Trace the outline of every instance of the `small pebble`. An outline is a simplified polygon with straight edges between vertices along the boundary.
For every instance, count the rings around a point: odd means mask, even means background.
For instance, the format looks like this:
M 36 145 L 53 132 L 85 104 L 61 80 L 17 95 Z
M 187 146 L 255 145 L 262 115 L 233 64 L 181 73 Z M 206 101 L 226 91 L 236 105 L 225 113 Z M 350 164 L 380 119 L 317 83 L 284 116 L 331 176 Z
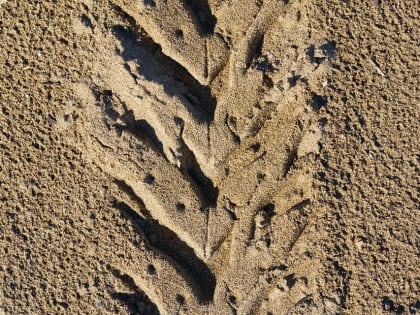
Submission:
M 102 301 L 98 300 L 96 302 L 95 300 L 94 307 L 97 308 L 102 308 Z

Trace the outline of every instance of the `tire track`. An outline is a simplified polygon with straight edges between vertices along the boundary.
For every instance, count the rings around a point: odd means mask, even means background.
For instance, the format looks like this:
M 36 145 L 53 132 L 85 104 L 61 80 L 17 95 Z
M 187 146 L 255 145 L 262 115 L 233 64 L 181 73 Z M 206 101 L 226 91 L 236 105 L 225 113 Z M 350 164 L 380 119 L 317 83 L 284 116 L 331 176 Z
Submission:
M 89 130 L 91 138 L 82 140 L 87 157 L 115 182 L 126 199 L 117 201 L 113 204 L 147 241 L 147 246 L 134 255 L 132 261 L 125 262 L 112 255 L 108 258 L 112 272 L 140 292 L 144 291 L 162 314 L 248 314 L 257 312 L 264 298 L 282 277 L 271 276 L 273 268 L 292 251 L 309 222 L 304 208 L 310 208 L 310 192 L 311 172 L 309 168 L 310 149 L 301 150 L 300 146 L 316 115 L 309 106 L 312 88 L 308 82 L 315 81 L 322 70 L 302 51 L 278 71 L 267 72 L 262 64 L 271 62 L 263 50 L 277 28 L 285 23 L 285 14 L 294 9 L 293 5 L 269 0 L 249 11 L 255 10 L 252 20 L 239 16 L 232 17 L 247 27 L 245 34 L 235 34 L 215 22 L 242 6 L 239 1 L 233 1 L 232 6 L 214 6 L 205 1 L 198 2 L 134 1 L 111 1 L 115 15 L 108 18 L 108 30 L 104 29 L 106 44 L 112 48 L 103 50 L 96 68 L 97 79 L 91 82 L 76 84 L 73 88 L 87 106 L 83 129 Z M 298 79 L 284 88 L 294 70 L 299 69 Z M 152 277 L 158 268 L 154 264 L 162 266 L 164 277 Z M 96 93 L 96 99 L 89 101 L 87 95 Z M 133 253 L 139 250 L 127 245 Z M 150 257 L 144 263 L 143 254 Z

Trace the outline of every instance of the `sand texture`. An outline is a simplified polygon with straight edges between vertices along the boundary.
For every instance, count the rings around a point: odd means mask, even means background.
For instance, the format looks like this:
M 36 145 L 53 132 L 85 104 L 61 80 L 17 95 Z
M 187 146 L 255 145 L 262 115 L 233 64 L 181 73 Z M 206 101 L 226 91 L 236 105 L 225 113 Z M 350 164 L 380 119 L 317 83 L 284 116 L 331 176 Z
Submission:
M 340 314 L 415 314 L 420 311 L 419 272 L 419 117 L 419 9 L 417 1 L 259 0 L 138 0 L 18 1 L 0 1 L 0 314 L 207 314 L 211 315 Z

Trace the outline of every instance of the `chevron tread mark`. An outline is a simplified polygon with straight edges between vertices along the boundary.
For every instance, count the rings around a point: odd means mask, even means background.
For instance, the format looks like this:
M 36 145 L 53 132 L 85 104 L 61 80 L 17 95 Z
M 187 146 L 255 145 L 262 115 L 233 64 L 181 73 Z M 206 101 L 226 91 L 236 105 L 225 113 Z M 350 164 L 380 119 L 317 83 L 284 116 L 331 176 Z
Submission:
M 292 279 L 281 266 L 292 253 L 299 250 L 307 228 L 311 223 L 311 164 L 317 149 L 317 137 L 320 133 L 311 101 L 313 95 L 322 95 L 320 80 L 328 63 L 315 63 L 308 54 L 308 48 L 322 45 L 322 38 L 312 37 L 308 31 L 309 23 L 299 1 L 229 1 L 229 5 L 220 1 L 147 1 L 111 0 L 108 14 L 97 31 L 103 48 L 96 52 L 95 79 L 75 83 L 73 89 L 86 108 L 81 127 L 90 135 L 79 141 L 87 160 L 104 172 L 119 192 L 110 206 L 118 210 L 144 240 L 144 245 L 127 244 L 126 250 L 132 253 L 129 262 L 110 252 L 106 258 L 110 271 L 136 294 L 150 300 L 152 310 L 161 314 L 262 314 L 269 308 L 266 302 L 284 279 Z M 115 292 L 115 297 L 127 302 L 135 297 Z M 245 4 L 249 10 L 241 11 Z

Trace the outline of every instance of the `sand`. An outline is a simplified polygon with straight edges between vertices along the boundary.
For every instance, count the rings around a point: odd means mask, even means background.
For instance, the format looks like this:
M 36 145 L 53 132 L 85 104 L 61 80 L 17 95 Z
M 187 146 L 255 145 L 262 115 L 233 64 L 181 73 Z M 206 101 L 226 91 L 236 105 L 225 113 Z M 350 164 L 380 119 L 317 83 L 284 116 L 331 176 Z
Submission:
M 193 1 L 149 0 L 9 1 L 0 1 L 0 221 L 1 267 L 0 314 L 414 314 L 420 311 L 419 289 L 418 132 L 419 111 L 418 74 L 419 16 L 416 1 L 381 1 L 225 0 Z

